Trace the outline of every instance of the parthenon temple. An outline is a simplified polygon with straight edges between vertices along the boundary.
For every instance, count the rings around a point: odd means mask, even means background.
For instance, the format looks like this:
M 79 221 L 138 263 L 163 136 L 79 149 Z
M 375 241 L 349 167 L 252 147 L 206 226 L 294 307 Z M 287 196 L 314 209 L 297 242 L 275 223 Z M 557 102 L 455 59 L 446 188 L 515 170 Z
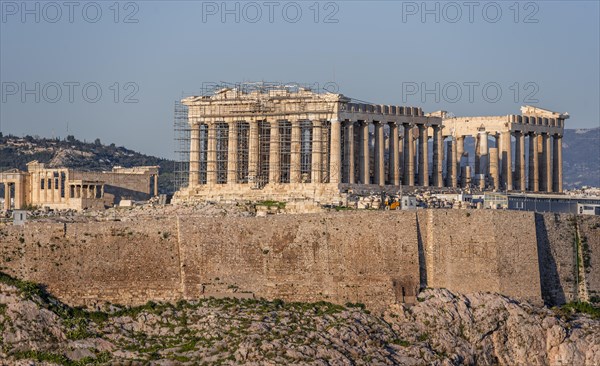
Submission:
M 189 168 L 188 185 L 176 193 L 175 200 L 232 198 L 267 199 L 311 198 L 323 201 L 334 201 L 347 192 L 375 191 L 398 192 L 402 186 L 459 187 L 475 186 L 481 189 L 562 192 L 562 139 L 564 120 L 569 116 L 529 106 L 522 107 L 521 114 L 495 117 L 449 117 L 444 111 L 426 114 L 418 107 L 387 105 L 359 102 L 338 93 L 317 93 L 307 89 L 274 88 L 265 90 L 246 90 L 235 88 L 224 88 L 209 94 L 185 98 L 181 102 L 187 109 L 186 117 L 189 129 Z M 465 140 L 468 136 L 477 139 L 474 165 L 465 149 Z M 529 140 L 528 166 L 526 170 L 525 135 Z M 515 146 L 513 150 L 511 136 L 515 137 Z M 496 139 L 491 148 L 489 138 Z

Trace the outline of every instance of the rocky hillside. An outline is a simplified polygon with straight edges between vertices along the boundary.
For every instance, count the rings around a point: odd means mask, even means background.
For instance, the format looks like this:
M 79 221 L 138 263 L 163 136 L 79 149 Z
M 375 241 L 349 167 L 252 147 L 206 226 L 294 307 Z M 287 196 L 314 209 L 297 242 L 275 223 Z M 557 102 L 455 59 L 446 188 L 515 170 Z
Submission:
M 124 147 L 118 147 L 114 144 L 104 145 L 98 140 L 92 143 L 80 141 L 71 136 L 64 140 L 56 139 L 36 138 L 28 136 L 22 138 L 8 135 L 4 137 L 0 135 L 0 171 L 12 168 L 26 170 L 26 163 L 35 160 L 45 163 L 50 167 L 67 167 L 75 169 L 94 171 L 111 170 L 113 166 L 119 166 L 128 167 L 145 165 L 149 166 L 160 165 L 159 190 L 163 193 L 170 193 L 174 190 L 172 181 L 174 162 L 170 160 L 146 155 L 130 150 Z
M 551 310 L 517 302 L 502 296 L 491 294 L 456 295 L 446 290 L 424 290 L 413 307 L 396 306 L 381 314 L 372 314 L 361 304 L 334 305 L 329 303 L 286 303 L 276 300 L 210 299 L 172 304 L 149 303 L 143 307 L 129 308 L 105 304 L 95 312 L 69 308 L 51 297 L 34 284 L 15 280 L 5 275 L 0 275 L 0 364 L 21 365 L 150 364 L 161 365 L 278 365 L 282 364 L 327 365 L 423 365 L 600 365 L 600 321 L 587 315 L 577 315 L 569 308 Z M 588 308 L 593 314 L 597 317 L 598 309 Z

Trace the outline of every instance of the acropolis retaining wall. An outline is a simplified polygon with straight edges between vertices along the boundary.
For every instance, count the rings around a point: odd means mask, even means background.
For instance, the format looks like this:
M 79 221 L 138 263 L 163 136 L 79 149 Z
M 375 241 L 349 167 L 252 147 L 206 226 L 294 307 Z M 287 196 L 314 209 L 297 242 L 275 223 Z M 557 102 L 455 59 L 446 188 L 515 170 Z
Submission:
M 489 291 L 541 303 L 542 299 L 556 303 L 575 298 L 578 289 L 572 285 L 574 269 L 573 225 L 566 215 L 545 215 L 518 212 L 470 210 L 421 210 L 382 212 L 346 212 L 242 218 L 170 217 L 139 216 L 132 221 L 119 221 L 80 223 L 29 223 L 24 226 L 0 225 L 0 270 L 16 277 L 46 284 L 50 292 L 69 304 L 80 305 L 107 301 L 124 304 L 140 304 L 152 300 L 194 299 L 203 296 L 225 296 L 278 298 L 293 301 L 361 302 L 376 310 L 398 301 L 412 302 L 419 286 L 443 287 L 460 292 Z M 586 286 L 591 296 L 599 290 L 598 265 L 600 261 L 600 218 L 580 218 L 579 230 L 587 239 Z

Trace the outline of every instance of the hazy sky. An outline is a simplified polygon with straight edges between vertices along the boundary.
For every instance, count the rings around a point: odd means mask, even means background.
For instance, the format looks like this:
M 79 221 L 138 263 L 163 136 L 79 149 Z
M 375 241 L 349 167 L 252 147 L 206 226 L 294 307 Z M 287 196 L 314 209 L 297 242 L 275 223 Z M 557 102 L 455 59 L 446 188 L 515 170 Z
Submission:
M 425 111 L 446 110 L 458 115 L 501 115 L 518 113 L 520 105 L 531 104 L 572 115 L 567 128 L 599 127 L 600 14 L 599 1 L 489 2 L 382 2 L 372 1 L 299 2 L 273 1 L 243 2 L 162 1 L 104 2 L 15 2 L 2 0 L 0 26 L 1 131 L 6 134 L 66 137 L 67 133 L 89 141 L 98 137 L 105 143 L 113 142 L 148 154 L 173 157 L 173 103 L 183 95 L 199 91 L 204 83 L 250 81 L 300 82 L 321 85 L 333 83 L 347 96 L 375 103 L 422 106 Z

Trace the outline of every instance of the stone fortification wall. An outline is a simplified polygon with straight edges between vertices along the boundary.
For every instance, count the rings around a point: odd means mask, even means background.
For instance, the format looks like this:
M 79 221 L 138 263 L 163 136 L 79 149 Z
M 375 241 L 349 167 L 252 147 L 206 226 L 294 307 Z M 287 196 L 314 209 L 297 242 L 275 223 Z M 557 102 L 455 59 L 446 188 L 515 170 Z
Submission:
M 79 305 L 108 301 L 125 304 L 139 304 L 147 301 L 220 296 L 280 298 L 290 301 L 361 302 L 376 310 L 395 302 L 412 302 L 419 287 L 443 287 L 460 292 L 488 291 L 537 302 L 560 303 L 572 299 L 566 295 L 573 293 L 573 236 L 566 216 L 542 215 L 518 212 L 453 210 L 422 210 L 382 212 L 367 211 L 241 218 L 186 216 L 176 217 L 137 216 L 134 220 L 79 223 L 29 223 L 24 226 L 0 225 L 0 269 L 16 277 L 43 283 L 49 290 L 67 303 Z M 588 218 L 579 223 L 579 231 L 587 238 L 585 283 L 591 296 L 598 293 L 599 276 L 596 267 L 600 262 L 598 236 L 600 218 Z
M 515 298 L 528 300 L 534 302 L 541 302 L 540 276 L 538 268 L 534 214 L 529 212 L 478 210 L 425 210 L 418 212 L 419 222 L 424 254 L 426 283 L 430 287 L 439 287 L 460 292 L 472 292 L 485 291 L 501 293 Z

